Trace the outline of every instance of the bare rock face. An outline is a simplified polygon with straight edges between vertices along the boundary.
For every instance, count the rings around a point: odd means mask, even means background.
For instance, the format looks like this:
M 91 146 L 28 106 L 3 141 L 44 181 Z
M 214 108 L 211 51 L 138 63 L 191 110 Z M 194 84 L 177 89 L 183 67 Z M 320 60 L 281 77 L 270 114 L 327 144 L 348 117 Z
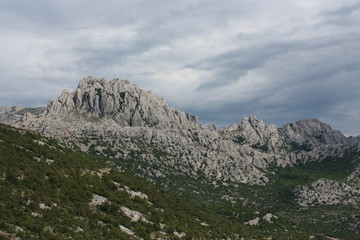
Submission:
M 360 200 L 360 190 L 355 187 L 350 185 L 345 182 L 340 182 L 327 179 L 320 179 L 309 186 L 300 185 L 296 187 L 291 191 L 295 194 L 297 203 L 301 206 L 305 207 L 319 205 L 348 205 L 359 206 Z
M 322 122 L 316 119 L 311 118 L 309 119 L 305 119 L 284 125 L 280 130 L 282 135 L 290 141 L 302 146 L 308 147 L 309 149 L 313 149 L 316 147 L 326 144 L 343 144 L 347 143 L 347 138 L 340 132 L 332 129 L 329 125 Z
M 148 91 L 143 90 L 126 80 L 114 79 L 113 81 L 109 81 L 92 77 L 89 77 L 81 80 L 75 92 L 71 93 L 66 90 L 64 90 L 58 99 L 50 101 L 48 107 L 48 113 L 53 116 L 61 114 L 67 114 L 70 110 L 83 116 L 92 117 L 96 117 L 112 119 L 122 126 L 142 126 L 160 128 L 191 128 L 197 126 L 198 120 L 196 116 L 177 111 L 167 105 L 164 100 Z
M 12 107 L 8 107 L 2 106 L 4 107 L 0 107 L 0 122 L 5 122 L 15 120 L 17 120 L 22 116 L 18 113 L 22 110 L 26 108 L 18 106 Z
M 10 107 L 6 107 L 2 106 L 4 107 L 0 107 L 0 123 L 10 124 L 14 122 L 18 121 L 26 115 L 38 115 L 45 114 L 46 110 L 47 109 L 43 107 L 37 108 L 27 108 L 19 106 Z
M 37 131 L 60 140 L 71 141 L 79 144 L 81 149 L 88 150 L 93 147 L 98 152 L 106 155 L 111 148 L 112 156 L 121 159 L 137 159 L 138 163 L 134 166 L 141 175 L 150 179 L 154 178 L 165 177 L 169 174 L 182 174 L 197 177 L 202 176 L 215 181 L 227 181 L 254 184 L 265 184 L 268 180 L 265 173 L 258 168 L 264 168 L 268 165 L 259 151 L 247 146 L 240 146 L 230 139 L 224 139 L 214 127 L 210 128 L 199 124 L 196 116 L 176 110 L 168 106 L 164 100 L 147 91 L 141 89 L 125 80 L 115 79 L 111 81 L 91 77 L 81 80 L 75 92 L 63 91 L 57 100 L 49 100 L 46 114 L 36 115 L 23 114 L 21 119 L 11 123 L 18 127 Z M 82 144 L 85 139 L 88 145 Z
M 246 117 L 239 125 L 235 124 L 223 130 L 217 130 L 215 126 L 208 127 L 200 124 L 196 116 L 173 109 L 161 98 L 148 91 L 143 90 L 126 80 L 116 79 L 110 81 L 92 77 L 88 77 L 80 81 L 77 88 L 74 92 L 64 90 L 57 100 L 50 100 L 45 113 L 44 109 L 0 108 L 0 121 L 22 128 L 33 130 L 65 142 L 73 142 L 85 151 L 91 151 L 126 161 L 132 161 L 132 168 L 140 175 L 150 180 L 165 178 L 170 174 L 177 175 L 187 175 L 195 178 L 204 177 L 211 182 L 215 181 L 220 183 L 228 182 L 254 184 L 266 184 L 269 180 L 267 170 L 269 166 L 286 166 L 295 164 L 300 161 L 321 161 L 328 157 L 343 157 L 350 148 L 360 150 L 360 138 L 347 139 L 340 132 L 332 130 L 329 126 L 315 119 L 307 119 L 286 125 L 279 129 L 274 125 L 267 126 L 263 121 L 254 117 Z M 307 146 L 306 150 L 301 149 L 302 144 Z
M 254 116 L 245 117 L 242 122 L 238 125 L 233 125 L 225 130 L 225 132 L 228 136 L 235 137 L 238 141 L 243 142 L 255 147 L 261 147 L 265 148 L 269 150 L 278 150 L 281 146 L 283 144 L 283 140 L 281 138 L 275 125 L 266 125 L 262 120 L 258 119 Z

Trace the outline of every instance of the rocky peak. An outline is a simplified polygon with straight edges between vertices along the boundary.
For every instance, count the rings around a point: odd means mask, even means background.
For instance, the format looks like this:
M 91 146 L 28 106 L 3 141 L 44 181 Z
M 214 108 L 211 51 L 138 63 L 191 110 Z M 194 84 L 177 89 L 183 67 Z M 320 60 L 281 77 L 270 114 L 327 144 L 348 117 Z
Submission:
M 345 144 L 347 141 L 347 139 L 340 131 L 334 130 L 328 125 L 314 118 L 307 119 L 302 119 L 298 121 L 284 125 L 280 130 L 281 134 L 285 136 L 288 141 L 293 142 L 299 145 L 303 145 L 308 147 L 312 149 L 321 145 L 326 144 Z
M 227 132 L 230 133 L 235 131 L 238 130 L 239 126 L 237 124 L 233 123 L 231 126 L 227 127 L 224 128 L 224 132 L 227 133 Z
M 343 157 L 347 150 L 339 143 L 349 141 L 340 132 L 332 130 L 329 126 L 315 119 L 307 119 L 286 125 L 278 130 L 275 125 L 266 125 L 263 121 L 252 116 L 244 118 L 240 124 L 235 124 L 221 131 L 217 131 L 215 126 L 207 127 L 198 124 L 196 116 L 176 110 L 168 106 L 164 100 L 150 92 L 142 89 L 126 80 L 116 79 L 110 81 L 98 78 L 90 77 L 81 80 L 74 92 L 64 90 L 57 100 L 51 100 L 48 104 L 47 112 L 43 114 L 40 110 L 32 109 L 18 109 L 0 108 L 0 122 L 3 116 L 14 126 L 37 131 L 64 141 L 72 141 L 85 151 L 89 151 L 90 147 L 94 148 L 98 153 L 132 161 L 132 167 L 150 179 L 160 178 L 170 174 L 184 174 L 196 177 L 205 176 L 210 180 L 220 180 L 254 184 L 265 184 L 269 179 L 266 174 L 269 165 L 286 166 L 300 161 L 320 161 L 328 157 Z M 290 147 L 292 141 L 300 145 L 306 143 L 317 147 L 311 151 L 299 151 Z M 356 137 L 352 141 L 355 147 L 359 145 Z M 111 148 L 111 155 L 106 151 Z
M 82 116 L 91 117 L 108 118 L 112 119 L 122 126 L 144 126 L 160 128 L 169 128 L 173 127 L 186 128 L 191 128 L 198 125 L 198 120 L 196 116 L 178 111 L 168 106 L 166 102 L 161 98 L 148 91 L 143 90 L 126 80 L 116 79 L 109 81 L 102 78 L 89 77 L 81 80 L 75 92 L 71 92 L 64 90 L 57 100 L 50 100 L 48 106 L 48 114 L 55 116 L 59 116 L 68 114 L 74 112 Z
M 10 124 L 14 122 L 18 121 L 22 118 L 27 114 L 34 115 L 38 116 L 45 113 L 46 112 L 46 108 L 42 107 L 36 108 L 27 108 L 18 106 L 8 107 L 7 107 L 3 106 L 5 107 L 0 107 L 0 123 L 3 123 Z
M 250 145 L 260 147 L 266 146 L 266 148 L 274 150 L 279 147 L 283 143 L 279 136 L 278 131 L 275 125 L 266 125 L 263 121 L 254 116 L 249 116 L 245 117 L 239 125 L 233 125 L 225 130 L 227 133 L 232 136 L 243 139 L 244 142 Z

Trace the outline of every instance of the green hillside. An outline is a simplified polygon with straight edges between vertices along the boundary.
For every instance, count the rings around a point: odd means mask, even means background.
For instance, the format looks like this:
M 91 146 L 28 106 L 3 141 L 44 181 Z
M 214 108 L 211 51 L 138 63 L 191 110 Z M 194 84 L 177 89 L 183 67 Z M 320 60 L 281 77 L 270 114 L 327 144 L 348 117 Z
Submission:
M 189 183 L 189 180 L 179 179 L 177 186 L 170 186 L 168 190 L 163 190 L 141 179 L 121 170 L 113 163 L 104 158 L 67 148 L 55 141 L 31 132 L 15 129 L 0 123 L 0 239 L 142 239 L 242 239 L 308 239 L 311 234 L 317 239 L 323 239 L 320 235 L 316 237 L 316 230 L 297 224 L 287 213 L 267 221 L 262 218 L 269 210 L 258 204 L 240 202 L 234 203 L 218 199 L 223 192 L 217 188 L 205 188 L 201 181 Z M 203 193 L 210 195 L 202 198 L 187 194 L 179 194 L 181 185 L 187 189 L 187 183 L 192 191 L 198 184 Z M 242 191 L 254 197 L 255 191 L 243 188 L 232 189 L 228 188 L 227 191 Z M 259 217 L 259 225 L 251 226 L 243 223 Z M 259 197 L 265 190 L 258 190 Z

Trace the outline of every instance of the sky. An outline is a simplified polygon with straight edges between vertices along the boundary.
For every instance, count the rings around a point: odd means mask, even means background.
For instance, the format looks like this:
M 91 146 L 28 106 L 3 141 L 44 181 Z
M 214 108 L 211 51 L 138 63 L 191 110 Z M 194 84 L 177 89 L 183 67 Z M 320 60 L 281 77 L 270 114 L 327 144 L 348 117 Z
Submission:
M 348 135 L 360 135 L 360 0 L 185 0 L 179 1 L 159 0 L 0 0 L 0 106 L 12 106 L 17 105 L 31 107 L 46 106 L 48 99 L 56 99 L 63 89 L 75 90 L 80 79 L 89 76 L 103 77 L 109 80 L 116 78 L 126 79 L 144 89 L 149 90 L 162 97 L 174 108 L 198 115 L 201 122 L 205 124 L 215 123 L 220 127 L 240 122 L 244 117 L 252 115 L 264 120 L 266 124 L 274 124 L 278 126 L 304 118 L 317 118 Z

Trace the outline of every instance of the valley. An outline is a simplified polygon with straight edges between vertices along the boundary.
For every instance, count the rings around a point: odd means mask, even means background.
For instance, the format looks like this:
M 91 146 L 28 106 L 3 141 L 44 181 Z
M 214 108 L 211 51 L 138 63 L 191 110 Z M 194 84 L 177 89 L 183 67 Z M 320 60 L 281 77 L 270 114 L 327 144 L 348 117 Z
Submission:
M 165 100 L 125 80 L 117 79 L 110 81 L 101 78 L 89 77 L 81 80 L 74 93 L 64 90 L 57 100 L 50 100 L 46 108 L 0 107 L 1 132 L 1 187 L 3 192 L 1 204 L 2 219 L 0 237 L 7 239 L 92 239 L 306 239 L 327 239 L 331 236 L 341 239 L 358 239 L 360 228 L 360 137 L 347 137 L 315 118 L 304 119 L 278 127 L 266 124 L 255 116 L 245 117 L 241 123 L 221 129 L 201 124 L 197 116 L 179 111 L 167 105 Z

